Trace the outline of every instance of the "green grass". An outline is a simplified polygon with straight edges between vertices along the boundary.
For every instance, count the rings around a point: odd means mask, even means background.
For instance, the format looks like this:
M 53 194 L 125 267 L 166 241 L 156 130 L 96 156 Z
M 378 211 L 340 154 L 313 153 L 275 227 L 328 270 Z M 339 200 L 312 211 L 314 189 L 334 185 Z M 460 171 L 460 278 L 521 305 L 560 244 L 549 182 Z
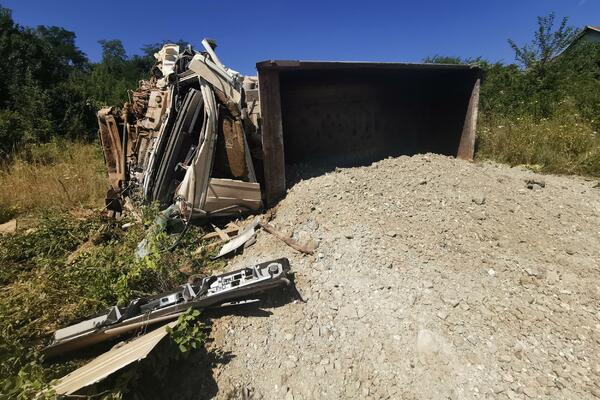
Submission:
M 513 119 L 483 115 L 479 122 L 479 146 L 476 159 L 487 159 L 511 165 L 525 165 L 544 173 L 573 174 L 600 177 L 600 135 L 593 127 L 591 121 L 587 121 L 578 114 L 570 103 L 567 101 L 560 104 L 559 111 L 549 118 L 540 120 L 527 116 Z

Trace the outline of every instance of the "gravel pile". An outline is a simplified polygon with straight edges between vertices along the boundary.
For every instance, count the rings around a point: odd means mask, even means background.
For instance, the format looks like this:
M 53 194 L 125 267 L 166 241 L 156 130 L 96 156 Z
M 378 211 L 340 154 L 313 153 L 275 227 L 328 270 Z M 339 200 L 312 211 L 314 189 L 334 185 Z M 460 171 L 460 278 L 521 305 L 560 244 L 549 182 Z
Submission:
M 581 178 L 538 175 L 527 170 L 486 163 L 469 163 L 444 156 L 426 155 L 386 159 L 366 167 L 342 169 L 296 183 L 278 207 L 272 224 L 303 242 L 314 240 L 319 244 L 314 256 L 301 255 L 265 232 L 258 232 L 257 243 L 230 262 L 230 269 L 283 256 L 290 258 L 297 288 L 305 302 L 295 301 L 282 305 L 268 299 L 264 312 L 224 316 L 214 322 L 211 347 L 231 355 L 226 362 L 214 364 L 213 376 L 218 388 L 217 398 L 290 399 L 589 399 L 600 398 L 600 190 L 596 181 Z

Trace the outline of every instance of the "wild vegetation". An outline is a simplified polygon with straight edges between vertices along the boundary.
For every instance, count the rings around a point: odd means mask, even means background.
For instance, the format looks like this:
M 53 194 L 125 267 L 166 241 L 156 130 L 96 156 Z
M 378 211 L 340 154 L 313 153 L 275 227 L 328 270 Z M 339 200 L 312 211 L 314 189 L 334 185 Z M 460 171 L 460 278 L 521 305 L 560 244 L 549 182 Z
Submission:
M 0 183 L 0 223 L 19 217 L 16 233 L 0 236 L 0 398 L 27 399 L 46 396 L 40 392 L 51 382 L 84 362 L 91 354 L 60 362 L 45 361 L 41 351 L 53 329 L 140 295 L 157 293 L 177 285 L 193 274 L 206 272 L 217 265 L 208 258 L 206 252 L 198 252 L 202 230 L 193 226 L 173 253 L 166 250 L 173 239 L 161 233 L 152 238 L 151 254 L 141 260 L 134 258 L 134 251 L 156 213 L 156 208 L 145 207 L 142 222 L 131 220 L 116 222 L 100 216 L 106 184 L 102 156 L 96 141 L 96 110 L 102 105 L 119 105 L 127 99 L 127 92 L 152 68 L 154 52 L 161 46 L 152 44 L 143 48 L 141 55 L 128 56 L 119 40 L 101 40 L 102 60 L 95 64 L 75 45 L 76 34 L 59 27 L 24 27 L 15 23 L 8 9 L 0 7 Z M 539 28 L 531 42 L 521 47 L 511 41 L 517 64 L 493 63 L 480 59 L 434 56 L 426 61 L 452 63 L 478 63 L 486 73 L 481 92 L 478 157 L 513 164 L 524 164 L 539 171 L 600 176 L 600 44 L 582 44 L 561 53 L 577 33 L 564 20 L 555 28 L 553 15 L 539 19 Z M 158 374 L 165 374 L 169 359 L 181 354 L 167 349 L 160 360 L 147 370 L 131 369 L 95 392 L 106 398 L 136 397 L 160 388 L 147 382 Z M 173 346 L 185 352 L 202 347 L 203 329 L 197 322 L 198 314 L 189 313 L 171 334 Z M 122 229 L 124 222 L 135 222 L 129 229 Z
M 98 63 L 91 62 L 75 43 L 76 34 L 59 27 L 40 26 L 33 28 L 20 26 L 13 21 L 10 10 L 0 6 L 0 53 L 3 57 L 0 66 L 0 157 L 5 158 L 13 151 L 31 143 L 47 142 L 55 138 L 89 140 L 95 138 L 96 126 L 95 113 L 99 106 L 110 104 L 119 104 L 127 99 L 127 90 L 135 87 L 138 80 L 146 75 L 154 61 L 153 54 L 160 45 L 148 45 L 142 49 L 143 54 L 128 57 L 121 42 L 117 40 L 102 40 L 98 43 L 102 48 L 102 60 Z
M 40 210 L 90 208 L 98 208 L 103 206 L 103 197 L 106 191 L 106 174 L 102 155 L 98 146 L 81 141 L 54 140 L 52 142 L 26 146 L 13 153 L 10 166 L 0 169 L 0 223 L 4 223 L 17 215 L 26 214 Z
M 101 206 L 105 182 L 102 158 L 97 142 L 97 130 L 96 111 L 103 105 L 119 105 L 128 99 L 128 90 L 136 87 L 139 79 L 146 77 L 154 62 L 153 54 L 160 48 L 161 44 L 148 45 L 141 49 L 142 55 L 128 56 L 120 40 L 99 40 L 103 57 L 99 63 L 91 62 L 75 44 L 76 34 L 56 26 L 23 27 L 15 23 L 9 10 L 0 6 L 0 113 L 0 224 L 18 214 L 51 208 L 67 209 L 76 206 Z
M 45 361 L 41 351 L 55 329 L 106 309 L 115 304 L 125 305 L 132 298 L 166 291 L 178 286 L 189 277 L 221 266 L 220 261 L 210 261 L 206 252 L 200 250 L 202 230 L 192 226 L 182 239 L 177 249 L 169 251 L 174 239 L 163 233 L 152 236 L 149 255 L 142 259 L 135 258 L 135 250 L 157 212 L 156 207 L 143 209 L 143 223 L 137 223 L 125 230 L 121 227 L 123 223 L 135 221 L 127 220 L 118 222 L 93 213 L 83 217 L 75 213 L 50 212 L 31 223 L 30 227 L 19 230 L 16 234 L 0 236 L 0 283 L 2 290 L 0 296 L 0 398 L 32 399 L 53 379 L 58 378 L 87 360 L 92 354 L 77 354 L 78 358 L 61 362 Z M 198 349 L 204 337 L 202 327 L 197 322 L 198 313 L 191 312 L 182 318 L 181 325 L 172 332 L 174 352 L 167 352 L 170 357 L 177 357 L 177 351 L 185 352 Z M 116 398 L 134 389 L 141 390 L 135 383 L 145 377 L 134 375 L 136 379 L 122 382 L 106 393 L 105 398 Z
M 513 41 L 509 42 L 515 53 L 516 64 L 491 63 L 482 59 L 463 59 L 459 57 L 437 56 L 426 58 L 428 62 L 478 64 L 484 72 L 480 101 L 480 114 L 478 128 L 479 141 L 476 155 L 477 159 L 488 159 L 513 165 L 526 165 L 543 172 L 600 176 L 600 43 L 579 42 L 573 46 L 568 46 L 578 34 L 577 30 L 568 26 L 566 17 L 555 27 L 555 16 L 538 17 L 538 28 L 530 42 L 520 47 Z

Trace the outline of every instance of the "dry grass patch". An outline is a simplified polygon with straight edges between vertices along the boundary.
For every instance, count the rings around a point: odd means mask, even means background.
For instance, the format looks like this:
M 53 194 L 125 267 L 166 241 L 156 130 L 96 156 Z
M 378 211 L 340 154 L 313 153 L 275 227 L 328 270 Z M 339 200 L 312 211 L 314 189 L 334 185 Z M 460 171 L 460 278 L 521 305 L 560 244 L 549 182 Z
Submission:
M 104 165 L 99 145 L 74 142 L 55 142 L 31 146 L 14 155 L 11 161 L 0 169 L 0 222 L 7 220 L 18 214 L 33 212 L 50 209 L 69 209 L 81 207 L 102 207 L 107 184 Z

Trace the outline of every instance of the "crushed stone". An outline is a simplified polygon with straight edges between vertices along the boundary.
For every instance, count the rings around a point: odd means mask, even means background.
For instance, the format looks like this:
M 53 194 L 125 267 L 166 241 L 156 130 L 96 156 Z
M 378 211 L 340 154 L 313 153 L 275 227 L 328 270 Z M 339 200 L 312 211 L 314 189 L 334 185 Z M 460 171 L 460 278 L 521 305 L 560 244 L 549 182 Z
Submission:
M 540 175 L 524 169 L 489 163 L 474 163 L 428 154 L 386 159 L 365 167 L 344 168 L 297 182 L 277 207 L 273 225 L 299 239 L 310 238 L 318 242 L 318 252 L 311 256 L 299 254 L 266 232 L 258 231 L 257 243 L 229 262 L 230 269 L 283 256 L 290 259 L 297 289 L 304 300 L 281 304 L 267 299 L 263 308 L 267 315 L 244 314 L 226 315 L 214 321 L 211 347 L 232 355 L 227 363 L 216 363 L 213 368 L 219 399 L 235 398 L 235 393 L 252 392 L 252 399 L 467 399 L 560 398 L 595 399 L 600 390 L 600 194 L 592 181 L 577 177 Z

